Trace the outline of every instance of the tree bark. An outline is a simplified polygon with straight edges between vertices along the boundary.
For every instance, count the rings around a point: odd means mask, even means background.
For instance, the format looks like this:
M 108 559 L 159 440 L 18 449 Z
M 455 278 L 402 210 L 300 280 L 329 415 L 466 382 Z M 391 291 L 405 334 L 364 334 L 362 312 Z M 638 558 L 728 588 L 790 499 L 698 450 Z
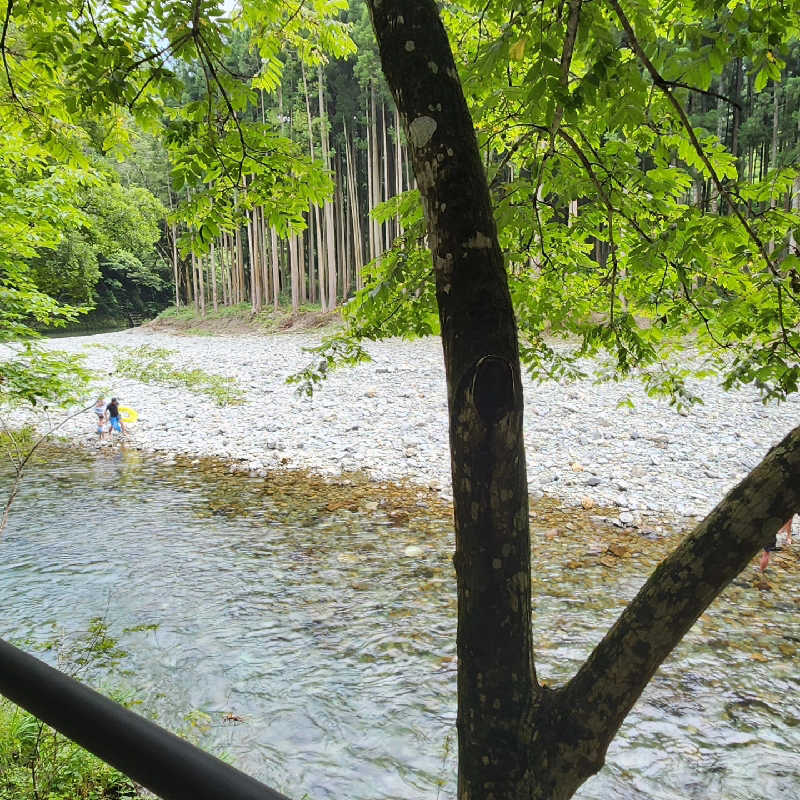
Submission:
M 172 244 L 173 275 L 175 286 L 175 300 L 176 308 L 180 308 L 179 277 L 177 243 L 177 229 L 175 223 L 173 223 L 170 228 L 171 232 Z
M 433 1 L 369 0 L 383 67 L 405 127 L 413 166 L 422 195 L 433 256 L 447 380 L 456 538 L 455 562 L 458 586 L 459 798 L 530 798 L 532 721 L 542 693 L 536 683 L 531 644 L 530 561 L 527 482 L 522 434 L 523 404 L 516 326 L 477 141 L 444 30 Z
M 274 310 L 278 311 L 279 305 L 280 283 L 278 249 L 277 232 L 274 226 L 270 228 L 271 259 L 272 265 L 272 284 L 273 304 Z
M 218 308 L 217 281 L 216 272 L 215 245 L 213 240 L 210 245 L 209 268 L 209 279 L 211 283 L 212 291 L 212 298 L 213 310 L 216 312 Z
M 370 87 L 370 122 L 371 144 L 370 150 L 371 164 L 370 199 L 369 211 L 371 212 L 380 202 L 380 186 L 379 151 L 377 125 L 377 112 L 375 83 L 371 80 Z M 377 258 L 383 252 L 382 245 L 382 233 L 381 224 L 371 216 L 369 218 L 374 240 L 374 252 L 370 254 L 371 259 Z
M 391 195 L 391 191 L 389 181 L 389 156 L 388 141 L 385 108 L 385 104 L 382 100 L 381 107 L 382 141 L 383 165 L 383 189 L 381 197 L 381 202 L 387 202 Z M 391 247 L 393 239 L 391 223 L 388 222 L 383 225 L 384 233 L 383 251 L 388 251 Z
M 402 140 L 400 132 L 400 117 L 399 112 L 395 106 L 394 113 L 395 139 L 395 195 L 399 195 L 403 193 L 402 176 L 403 165 L 402 154 Z M 396 235 L 400 237 L 403 233 L 399 213 L 396 218 Z
M 355 168 L 355 160 L 352 153 L 346 122 L 344 128 L 348 194 L 348 203 L 352 227 L 354 264 L 355 287 L 358 292 L 362 287 L 363 249 L 360 222 L 360 208 L 358 200 L 358 193 Z
M 295 315 L 299 310 L 299 285 L 300 287 L 299 273 L 303 266 L 298 263 L 297 255 L 296 238 L 290 235 L 288 242 L 291 277 L 291 288 L 292 310 Z
M 336 259 L 335 225 L 332 202 L 327 198 L 324 203 L 326 242 L 325 248 L 327 268 L 327 310 L 335 309 L 337 303 L 337 282 Z M 323 166 L 326 171 L 331 171 L 329 152 L 329 138 L 327 116 L 324 100 L 324 75 L 321 64 L 318 68 L 318 94 L 321 135 L 321 146 Z M 322 277 L 323 267 L 320 263 L 320 274 Z M 321 296 L 323 291 L 321 287 Z
M 800 427 L 791 432 L 740 485 L 736 487 L 655 572 L 573 679 L 557 691 L 538 685 L 531 641 L 530 566 L 526 470 L 522 430 L 522 395 L 515 320 L 475 134 L 435 0 L 368 0 L 384 72 L 400 111 L 425 212 L 434 264 L 447 382 L 456 543 L 455 562 L 458 594 L 458 796 L 460 800 L 566 800 L 603 764 L 608 744 L 656 669 L 707 606 L 800 506 Z

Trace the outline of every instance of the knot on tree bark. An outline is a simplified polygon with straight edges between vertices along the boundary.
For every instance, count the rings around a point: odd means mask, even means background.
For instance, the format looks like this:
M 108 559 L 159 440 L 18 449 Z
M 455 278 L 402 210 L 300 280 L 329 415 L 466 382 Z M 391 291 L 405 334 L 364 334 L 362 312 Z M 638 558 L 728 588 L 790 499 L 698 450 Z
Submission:
M 471 389 L 473 402 L 481 419 L 485 425 L 492 426 L 514 409 L 515 390 L 514 370 L 508 361 L 498 356 L 485 356 L 478 360 L 474 370 Z

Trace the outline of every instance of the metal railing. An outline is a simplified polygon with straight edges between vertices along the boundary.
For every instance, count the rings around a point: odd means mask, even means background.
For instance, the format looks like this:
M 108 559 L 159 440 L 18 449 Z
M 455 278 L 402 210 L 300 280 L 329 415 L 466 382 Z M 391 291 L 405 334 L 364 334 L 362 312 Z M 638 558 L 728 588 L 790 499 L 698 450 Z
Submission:
M 43 662 L 0 639 L 0 693 L 165 800 L 288 800 L 284 796 L 249 776 L 49 666 Z

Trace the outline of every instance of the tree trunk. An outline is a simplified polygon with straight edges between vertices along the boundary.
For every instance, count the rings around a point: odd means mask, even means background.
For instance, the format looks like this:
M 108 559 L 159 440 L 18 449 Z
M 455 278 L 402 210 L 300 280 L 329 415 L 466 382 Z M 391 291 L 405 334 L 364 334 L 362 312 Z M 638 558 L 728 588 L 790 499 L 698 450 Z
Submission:
M 324 206 L 326 239 L 327 285 L 327 309 L 334 309 L 337 304 L 337 282 L 335 228 L 333 205 L 330 199 L 325 199 Z M 329 153 L 329 137 L 326 110 L 324 100 L 324 77 L 322 65 L 318 66 L 318 89 L 322 158 L 325 170 L 330 172 L 331 168 Z M 322 275 L 322 264 L 320 264 L 320 274 Z
M 209 279 L 211 283 L 212 291 L 212 299 L 213 309 L 216 313 L 218 309 L 217 282 L 217 276 L 215 253 L 215 245 L 213 240 L 210 246 L 209 269 Z
M 345 141 L 345 152 L 347 168 L 348 199 L 353 233 L 353 246 L 356 291 L 362 289 L 363 246 L 360 223 L 360 208 L 358 200 L 358 189 L 356 179 L 356 169 L 346 125 L 344 127 Z
M 279 307 L 280 279 L 277 232 L 275 227 L 270 227 L 270 234 L 271 253 L 272 269 L 272 278 L 273 308 L 277 311 Z
M 229 280 L 228 257 L 229 257 L 228 238 L 227 234 L 223 232 L 220 238 L 220 256 L 221 284 L 223 300 L 223 306 L 228 307 L 231 303 L 230 299 L 231 295 Z
M 175 285 L 175 300 L 176 308 L 180 308 L 179 277 L 177 245 L 177 228 L 174 222 L 171 226 L 172 250 L 173 274 Z
M 370 121 L 371 143 L 370 151 L 371 163 L 370 198 L 369 209 L 370 213 L 380 202 L 379 148 L 378 143 L 376 93 L 374 81 L 370 83 Z M 371 251 L 371 259 L 377 258 L 382 252 L 382 233 L 380 224 L 370 215 L 369 220 L 373 232 L 372 236 L 374 240 L 374 253 Z
M 456 544 L 455 562 L 458 593 L 458 796 L 460 800 L 564 800 L 602 766 L 608 744 L 655 670 L 706 607 L 800 505 L 800 427 L 787 436 L 656 571 L 573 679 L 558 691 L 541 686 L 536 679 L 531 638 L 530 559 L 527 486 L 522 423 L 522 393 L 515 320 L 475 134 L 435 0 L 368 0 L 384 72 L 400 111 L 425 212 L 433 257 L 447 381 Z
M 271 266 L 267 255 L 268 249 L 265 220 L 263 206 L 256 208 L 258 225 L 257 224 L 259 249 L 261 268 L 261 299 L 260 304 L 262 308 L 270 304 L 272 299 L 270 293 L 270 286 Z
M 296 248 L 296 238 L 290 235 L 289 240 L 289 256 L 291 279 L 291 292 L 292 310 L 296 314 L 299 310 L 299 272 L 302 267 L 298 262 Z
M 337 277 L 337 285 L 341 291 L 343 300 L 347 298 L 349 290 L 349 262 L 346 255 L 347 247 L 347 241 L 345 235 L 345 230 L 341 155 L 337 153 L 334 172 L 335 176 L 334 213 L 336 224 L 336 238 L 337 246 L 336 255 Z
M 532 719 L 543 694 L 535 680 L 531 643 L 530 552 L 527 481 L 522 433 L 523 403 L 516 329 L 504 267 L 473 127 L 462 93 L 447 39 L 432 0 L 370 1 L 383 67 L 403 121 L 430 231 L 447 379 L 456 538 L 455 562 L 458 586 L 459 798 L 530 798 Z
M 739 135 L 741 124 L 741 108 L 739 104 L 740 100 L 741 88 L 742 59 L 737 57 L 734 61 L 734 68 L 731 97 L 734 102 L 733 109 L 733 117 L 731 143 L 731 152 L 739 164 Z
M 257 284 L 258 272 L 255 266 L 254 255 L 254 245 L 253 228 L 251 216 L 251 211 L 246 212 L 246 223 L 249 263 L 250 296 L 251 306 L 251 311 L 254 313 L 258 311 L 258 286 Z
M 308 267 L 308 271 L 309 299 L 311 303 L 315 303 L 317 298 L 314 280 L 313 263 L 315 248 L 314 244 L 315 238 L 315 231 L 314 226 L 315 220 L 314 211 L 314 207 L 309 206 L 307 231 L 308 239 L 307 255 Z
M 320 218 L 320 212 L 318 206 L 313 206 L 315 226 L 316 251 L 309 249 L 309 281 L 311 285 L 312 301 L 316 294 L 314 282 L 313 259 L 316 253 L 317 272 L 319 279 L 319 297 L 321 305 L 323 311 L 327 310 L 327 298 L 324 290 L 325 252 L 322 233 L 322 226 Z M 302 61 L 301 62 L 301 71 L 307 115 L 310 155 L 312 162 L 314 161 L 313 129 L 306 75 Z M 291 255 L 291 241 L 290 243 L 290 257 Z M 295 291 L 293 287 L 293 299 Z
M 769 166 L 774 170 L 777 166 L 778 142 L 779 116 L 779 84 L 774 82 L 772 87 L 773 101 L 772 130 L 770 153 L 770 162 Z M 770 197 L 770 208 L 774 210 L 777 206 L 778 198 L 773 184 L 773 186 Z M 768 252 L 773 254 L 775 247 L 775 242 L 772 238 L 768 245 Z
M 191 265 L 192 281 L 192 298 L 195 310 L 197 313 L 199 310 L 199 304 L 197 283 L 196 262 L 196 258 L 193 247 L 193 236 L 192 239 Z
M 300 300 L 303 304 L 309 301 L 305 267 L 306 259 L 303 233 L 301 232 L 295 236 L 295 244 L 298 266 L 298 270 L 300 286 Z M 310 238 L 311 230 L 309 226 L 308 231 Z M 287 248 L 290 245 L 287 239 Z
M 198 288 L 197 286 L 200 309 L 200 313 L 203 318 L 206 313 L 204 271 L 204 258 L 200 255 L 197 260 Z
M 395 136 L 395 195 L 399 195 L 403 193 L 402 178 L 403 161 L 402 156 L 402 140 L 400 132 L 401 131 L 399 110 L 395 107 L 394 114 Z M 402 235 L 402 228 L 399 213 L 396 218 L 397 236 Z
M 382 202 L 387 202 L 391 195 L 389 179 L 389 155 L 385 108 L 385 103 L 381 101 L 381 110 L 383 169 L 383 189 L 381 199 Z M 391 223 L 384 223 L 384 243 L 383 247 L 384 251 L 388 251 L 391 247 L 393 239 Z

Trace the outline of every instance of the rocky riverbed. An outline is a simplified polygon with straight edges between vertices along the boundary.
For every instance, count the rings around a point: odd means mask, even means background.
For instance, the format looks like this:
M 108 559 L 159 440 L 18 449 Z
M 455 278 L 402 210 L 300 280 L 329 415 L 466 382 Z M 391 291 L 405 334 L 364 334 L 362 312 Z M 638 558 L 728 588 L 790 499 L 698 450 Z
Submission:
M 305 366 L 311 358 L 303 349 L 318 342 L 316 334 L 289 334 L 255 337 L 186 337 L 142 328 L 88 337 L 61 338 L 50 343 L 54 348 L 84 353 L 100 387 L 140 413 L 127 445 L 156 452 L 168 460 L 179 454 L 217 457 L 231 462 L 231 468 L 264 474 L 275 468 L 307 468 L 324 475 L 363 470 L 376 479 L 407 479 L 436 488 L 449 497 L 449 462 L 445 379 L 439 340 L 390 341 L 368 345 L 372 363 L 333 372 L 311 398 L 299 397 L 285 378 Z M 536 383 L 526 380 L 525 438 L 530 492 L 534 495 L 549 494 L 574 504 L 615 507 L 619 525 L 637 525 L 643 515 L 703 515 L 764 456 L 766 450 L 800 421 L 800 397 L 780 405 L 763 406 L 755 391 L 724 392 L 714 379 L 697 384 L 705 402 L 681 416 L 665 401 L 647 397 L 637 381 L 597 384 L 592 381 Z M 170 349 L 169 361 L 179 370 L 200 370 L 236 379 L 244 401 L 241 405 L 218 408 L 209 397 L 192 391 L 116 375 L 115 358 L 121 349 L 143 345 Z M 93 413 L 88 411 L 67 422 L 58 433 L 87 446 L 98 447 Z M 627 397 L 633 400 L 633 408 L 619 406 Z

